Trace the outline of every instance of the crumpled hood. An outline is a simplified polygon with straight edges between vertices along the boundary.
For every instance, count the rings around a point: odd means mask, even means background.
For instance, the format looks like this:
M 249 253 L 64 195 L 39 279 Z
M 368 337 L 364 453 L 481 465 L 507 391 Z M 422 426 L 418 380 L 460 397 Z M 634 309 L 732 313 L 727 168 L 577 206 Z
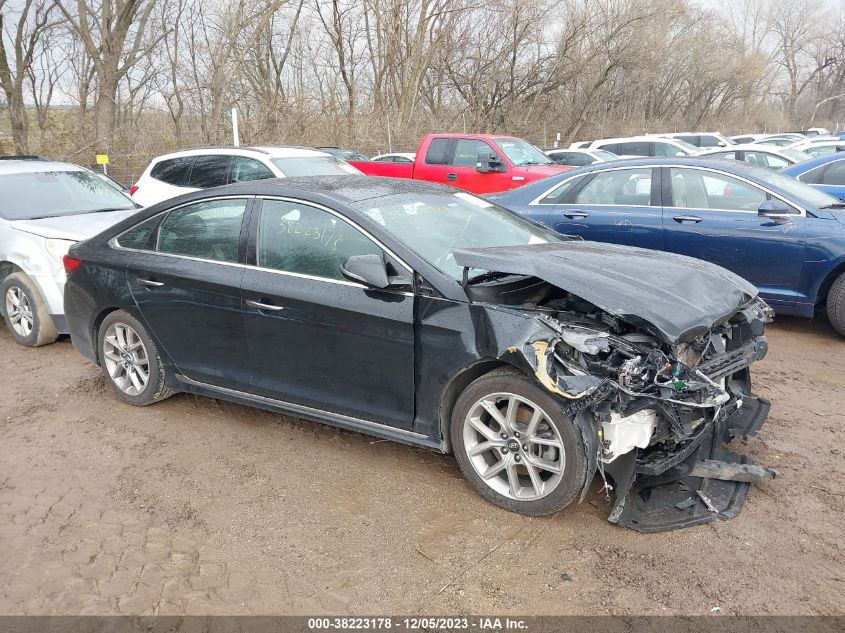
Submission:
M 664 252 L 597 242 L 572 241 L 566 242 L 478 249 L 461 249 L 453 251 L 455 260 L 460 266 L 481 270 L 534 276 L 565 290 L 632 324 L 647 323 L 671 345 L 704 334 L 712 325 L 731 316 L 757 296 L 757 289 L 750 283 L 727 270 L 705 261 Z
M 10 226 L 15 229 L 47 238 L 80 241 L 87 239 L 101 232 L 120 221 L 138 212 L 141 209 L 131 209 L 129 210 L 102 212 L 29 220 L 18 220 L 10 222 Z

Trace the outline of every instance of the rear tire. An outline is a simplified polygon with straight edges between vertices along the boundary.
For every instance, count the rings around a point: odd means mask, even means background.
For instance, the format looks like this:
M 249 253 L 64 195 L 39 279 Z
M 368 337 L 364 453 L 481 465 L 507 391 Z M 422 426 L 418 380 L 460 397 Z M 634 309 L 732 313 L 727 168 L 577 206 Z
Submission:
M 28 347 L 38 347 L 55 342 L 59 336 L 51 317 L 46 303 L 32 280 L 24 272 L 17 272 L 7 276 L 2 285 L 2 294 L 4 305 L 3 313 L 6 324 L 17 343 Z
M 456 459 L 463 474 L 480 495 L 492 503 L 508 510 L 531 516 L 547 515 L 561 510 L 575 500 L 585 485 L 587 473 L 587 459 L 581 432 L 571 418 L 564 414 L 561 402 L 520 371 L 509 368 L 496 370 L 479 378 L 469 385 L 459 397 L 453 411 L 450 427 L 450 436 Z
M 137 406 L 146 406 L 170 397 L 174 392 L 165 385 L 165 369 L 156 346 L 142 324 L 130 314 L 122 310 L 118 310 L 107 315 L 101 324 L 98 333 L 98 358 L 106 380 L 118 397 L 125 402 Z
M 827 312 L 830 323 L 839 334 L 845 336 L 845 273 L 843 273 L 833 283 L 828 294 L 827 301 Z

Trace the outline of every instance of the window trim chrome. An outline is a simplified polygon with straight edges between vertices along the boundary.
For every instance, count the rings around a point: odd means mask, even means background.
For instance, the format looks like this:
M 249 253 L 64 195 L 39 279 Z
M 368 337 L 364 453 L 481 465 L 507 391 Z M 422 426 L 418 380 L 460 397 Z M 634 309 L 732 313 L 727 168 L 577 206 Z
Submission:
M 210 198 L 199 201 L 190 201 L 162 211 L 141 221 L 109 240 L 108 246 L 113 249 L 205 263 L 236 267 L 270 273 L 370 290 L 369 286 L 354 282 L 289 271 L 284 271 L 238 262 L 230 262 L 162 252 L 146 249 L 135 249 L 120 245 L 119 238 L 142 223 L 170 212 L 200 202 L 208 202 L 234 199 L 252 201 L 252 200 L 275 199 L 294 202 L 316 207 L 326 211 L 357 228 L 404 267 L 411 275 L 415 274 L 414 270 L 400 258 L 367 231 L 335 211 L 318 203 L 307 202 L 294 198 L 279 196 L 260 196 L 251 194 L 246 196 L 242 195 L 227 195 Z M 398 291 L 393 293 L 407 296 L 416 296 L 411 292 Z
M 778 199 L 799 211 L 797 214 L 784 214 L 784 217 L 805 217 L 809 214 L 803 206 L 789 200 L 767 187 L 743 177 L 710 166 L 688 165 L 655 164 L 646 166 L 621 166 L 595 170 L 595 174 L 610 171 L 617 171 L 625 169 L 650 168 L 691 169 L 727 176 L 741 181 L 753 187 L 757 188 Z M 578 206 L 577 203 L 560 203 L 540 204 L 539 200 L 549 195 L 552 191 L 561 186 L 573 177 L 586 176 L 590 173 L 575 175 L 562 181 L 551 187 L 529 202 L 527 206 L 539 206 L 543 207 L 558 206 Z M 731 213 L 758 213 L 754 211 L 711 209 L 699 209 L 713 211 L 723 211 Z M 650 205 L 646 208 L 689 209 L 685 207 L 679 207 L 659 205 L 655 207 Z M 637 205 L 605 205 L 595 204 L 585 205 L 580 206 L 605 206 L 610 207 L 633 206 Z

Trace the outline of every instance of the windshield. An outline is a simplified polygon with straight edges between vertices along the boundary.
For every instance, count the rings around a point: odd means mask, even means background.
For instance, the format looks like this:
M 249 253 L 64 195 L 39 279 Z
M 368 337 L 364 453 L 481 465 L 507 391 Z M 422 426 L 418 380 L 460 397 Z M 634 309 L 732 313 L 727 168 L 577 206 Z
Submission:
M 794 178 L 769 169 L 754 166 L 750 168 L 754 176 L 760 180 L 780 189 L 790 195 L 805 206 L 819 208 L 840 203 L 841 201 L 815 188 L 801 182 Z
M 799 150 L 788 148 L 783 148 L 781 151 L 782 154 L 796 162 L 801 162 L 813 158 L 811 155 Z
M 273 158 L 272 161 L 283 173 L 287 177 L 335 175 L 361 174 L 359 170 L 334 156 L 327 155 L 325 156 L 314 156 L 279 158 Z
M 602 160 L 607 161 L 618 159 L 618 155 L 608 151 L 599 149 L 591 150 L 593 154 Z
M 81 214 L 103 211 L 124 210 L 139 208 L 132 200 L 115 186 L 93 173 L 79 170 L 73 171 L 30 172 L 0 175 L 0 216 L 7 220 L 25 220 Z
M 552 164 L 552 161 L 542 151 L 532 145 L 521 139 L 513 138 L 501 138 L 499 139 L 494 139 L 495 144 L 502 150 L 513 165 L 518 167 L 523 166 Z
M 564 237 L 468 193 L 452 193 L 400 194 L 362 201 L 352 205 L 381 225 L 435 267 L 458 280 L 462 280 L 463 270 L 455 261 L 452 253 L 453 249 L 500 247 L 565 241 Z

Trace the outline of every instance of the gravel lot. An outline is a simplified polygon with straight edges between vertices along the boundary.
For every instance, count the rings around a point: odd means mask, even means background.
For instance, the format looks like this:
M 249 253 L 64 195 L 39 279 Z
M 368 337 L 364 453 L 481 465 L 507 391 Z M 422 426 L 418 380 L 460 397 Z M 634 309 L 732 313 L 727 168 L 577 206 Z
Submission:
M 821 317 L 813 322 L 783 318 L 770 328 L 770 354 L 754 368 L 756 390 L 773 401 L 772 415 L 758 437 L 739 448 L 779 472 L 778 478 L 753 487 L 742 513 L 732 521 L 663 534 L 643 535 L 606 523 L 607 507 L 595 488 L 589 503 L 549 518 L 527 519 L 486 504 L 467 487 L 452 458 L 214 400 L 182 395 L 141 410 L 113 399 L 96 366 L 83 361 L 67 340 L 34 351 L 15 345 L 4 327 L 0 333 L 0 607 L 1 614 L 407 613 L 592 614 L 706 614 L 717 606 L 723 614 L 843 614 L 845 517 L 845 343 Z

